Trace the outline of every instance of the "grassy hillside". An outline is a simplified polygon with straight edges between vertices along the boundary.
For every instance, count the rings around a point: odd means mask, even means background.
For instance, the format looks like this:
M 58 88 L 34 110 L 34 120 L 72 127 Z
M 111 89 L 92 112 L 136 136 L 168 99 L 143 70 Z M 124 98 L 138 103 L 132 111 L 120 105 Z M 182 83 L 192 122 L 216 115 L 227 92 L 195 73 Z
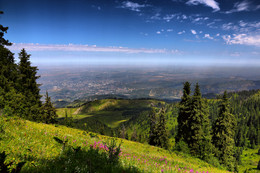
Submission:
M 66 108 L 68 113 L 76 120 L 78 120 L 77 122 L 81 124 L 88 123 L 89 120 L 96 120 L 101 122 L 107 126 L 111 128 L 115 128 L 119 126 L 122 122 L 128 121 L 132 116 L 138 115 L 142 112 L 151 110 L 152 105 L 160 105 L 165 104 L 165 102 L 154 100 L 125 100 L 109 99 L 105 99 L 103 100 L 98 100 L 90 102 L 88 102 L 82 106 L 81 106 L 77 108 Z M 65 108 L 60 108 L 56 110 L 60 118 L 65 116 Z
M 0 138 L 1 139 L 0 148 L 0 152 L 4 151 L 8 154 L 5 163 L 13 162 L 12 168 L 18 163 L 22 161 L 26 162 L 21 171 L 24 172 L 197 172 L 201 172 L 223 173 L 228 171 L 218 169 L 198 159 L 187 156 L 183 156 L 180 154 L 174 153 L 155 147 L 125 140 L 115 138 L 117 145 L 121 142 L 121 148 L 118 160 L 110 158 L 105 143 L 106 143 L 110 146 L 109 142 L 112 138 L 62 126 L 47 125 L 45 124 L 32 122 L 15 118 L 8 118 L 0 116 L 1 133 Z M 62 146 L 64 142 L 65 147 Z

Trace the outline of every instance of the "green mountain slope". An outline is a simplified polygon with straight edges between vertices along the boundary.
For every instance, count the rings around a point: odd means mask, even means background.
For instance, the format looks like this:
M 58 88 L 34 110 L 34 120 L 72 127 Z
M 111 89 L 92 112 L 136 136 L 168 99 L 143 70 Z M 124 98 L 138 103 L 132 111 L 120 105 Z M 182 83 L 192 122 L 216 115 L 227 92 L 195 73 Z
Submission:
M 0 116 L 1 132 L 0 136 L 1 140 L 0 147 L 0 152 L 4 151 L 7 153 L 6 164 L 12 162 L 14 163 L 10 166 L 14 168 L 16 164 L 22 161 L 26 162 L 21 172 L 107 172 L 197 172 L 201 172 L 223 173 L 228 171 L 218 169 L 198 159 L 187 156 L 183 156 L 179 154 L 170 152 L 159 148 L 130 141 L 114 138 L 118 146 L 121 140 L 121 148 L 118 160 L 110 157 L 105 144 L 106 142 L 110 146 L 108 143 L 112 138 L 62 126 L 47 125 L 42 123 L 37 123 L 15 118 L 8 118 Z
M 72 108 L 61 108 L 57 109 L 57 113 L 61 119 L 59 120 L 64 120 L 65 115 L 65 111 L 67 111 L 67 115 L 73 117 L 75 127 L 82 129 L 91 131 L 98 132 L 104 131 L 109 136 L 108 130 L 110 133 L 111 128 L 115 128 L 119 126 L 122 122 L 126 122 L 134 116 L 138 116 L 144 112 L 149 112 L 153 106 L 159 106 L 167 104 L 163 101 L 151 100 L 131 100 L 109 99 L 105 99 L 103 100 L 99 100 L 83 103 L 80 107 Z M 99 125 L 97 126 L 93 126 L 93 123 Z

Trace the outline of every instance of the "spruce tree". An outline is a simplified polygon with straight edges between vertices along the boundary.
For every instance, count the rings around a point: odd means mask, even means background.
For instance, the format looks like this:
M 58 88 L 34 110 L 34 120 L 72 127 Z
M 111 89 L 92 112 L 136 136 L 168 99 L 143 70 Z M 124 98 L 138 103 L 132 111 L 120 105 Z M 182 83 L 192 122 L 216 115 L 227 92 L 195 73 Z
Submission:
M 213 126 L 213 134 L 212 139 L 214 146 L 215 144 L 216 150 L 215 155 L 218 157 L 221 163 L 228 167 L 229 170 L 233 171 L 235 166 L 235 160 L 234 156 L 235 146 L 234 138 L 235 134 L 236 120 L 233 114 L 230 113 L 229 106 L 229 102 L 227 96 L 227 92 L 225 91 L 223 96 L 222 101 L 219 107 L 219 114 Z
M 190 132 L 191 134 L 190 139 L 188 142 L 190 148 L 191 154 L 192 154 L 201 158 L 201 159 L 208 160 L 211 154 L 211 141 L 209 119 L 209 114 L 207 106 L 205 102 L 202 98 L 200 90 L 198 83 L 197 83 L 195 87 L 194 96 L 193 94 L 192 101 L 192 108 L 191 115 L 188 120 L 188 124 L 190 128 Z
M 0 109 L 5 109 L 3 108 L 8 107 L 10 100 L 11 102 L 13 98 L 7 97 L 7 93 L 13 90 L 14 93 L 17 93 L 16 87 L 17 75 L 18 77 L 17 71 L 17 67 L 15 63 L 14 62 L 14 58 L 13 53 L 8 50 L 8 49 L 1 45 L 0 46 L 0 89 Z
M 8 27 L 4 27 L 4 26 L 0 24 L 0 115 L 2 111 L 5 114 L 10 115 L 14 115 L 19 113 L 22 109 L 20 103 L 20 102 L 23 98 L 23 96 L 18 92 L 17 91 L 16 84 L 18 76 L 17 71 L 17 65 L 15 64 L 14 55 L 10 50 L 5 47 L 6 46 L 10 46 L 11 44 L 8 40 L 4 38 L 4 34 L 7 33 Z M 0 10 L 0 14 L 3 14 L 2 10 L 1 12 Z
M 42 121 L 48 124 L 49 123 L 54 123 L 56 122 L 56 118 L 58 117 L 56 113 L 56 109 L 54 108 L 52 104 L 51 99 L 49 96 L 47 90 L 46 93 L 45 98 L 45 102 L 42 106 L 41 108 L 42 112 L 41 110 Z
M 31 119 L 31 120 L 35 120 L 39 119 L 40 115 L 39 116 L 41 104 L 40 98 L 41 98 L 39 91 L 40 93 L 39 84 L 37 84 L 37 80 L 40 76 L 37 76 L 37 67 L 31 66 L 30 57 L 30 55 L 26 53 L 25 49 L 22 49 L 20 53 L 19 54 L 20 63 L 18 65 L 18 71 L 19 75 L 18 84 L 19 84 L 18 88 L 21 93 L 26 96 L 24 113 L 25 117 Z
M 178 129 L 176 137 L 176 143 L 183 141 L 187 144 L 190 139 L 190 131 L 188 121 L 191 115 L 191 102 L 192 100 L 190 95 L 191 91 L 190 86 L 192 85 L 188 82 L 185 82 L 184 85 L 183 90 L 183 94 L 179 107 L 179 111 L 177 120 L 178 124 Z
M 159 121 L 157 125 L 157 135 L 158 133 L 157 138 L 157 143 L 156 145 L 166 149 L 168 149 L 168 141 L 169 143 L 168 133 L 166 129 L 166 127 L 165 112 L 164 108 L 162 108 L 159 115 Z

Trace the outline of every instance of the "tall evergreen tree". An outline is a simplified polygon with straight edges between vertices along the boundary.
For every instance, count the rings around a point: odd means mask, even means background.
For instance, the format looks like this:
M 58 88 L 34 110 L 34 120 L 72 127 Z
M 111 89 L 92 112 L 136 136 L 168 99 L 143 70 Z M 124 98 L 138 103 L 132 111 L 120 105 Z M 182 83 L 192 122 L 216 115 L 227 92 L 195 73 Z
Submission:
M 176 137 L 176 142 L 185 141 L 187 144 L 190 139 L 190 131 L 188 121 L 191 115 L 191 102 L 192 100 L 190 95 L 191 91 L 190 86 L 192 85 L 188 82 L 185 82 L 184 84 L 183 91 L 183 95 L 181 99 L 177 121 L 178 123 L 178 129 Z
M 20 104 L 20 100 L 21 100 L 23 96 L 19 93 L 17 92 L 16 85 L 17 80 L 18 76 L 17 71 L 17 65 L 15 64 L 14 55 L 10 50 L 5 47 L 6 46 L 10 46 L 11 44 L 9 41 L 4 38 L 4 34 L 7 33 L 8 27 L 4 27 L 4 26 L 0 24 L 0 113 L 2 112 L 5 114 L 11 115 L 16 114 L 21 111 Z M 0 10 L 0 14 L 3 14 L 2 10 L 1 12 Z
M 40 99 L 41 97 L 39 93 L 40 92 L 39 85 L 38 83 L 37 85 L 37 80 L 40 76 L 37 76 L 37 67 L 35 67 L 31 66 L 30 57 L 30 55 L 26 53 L 25 49 L 22 49 L 20 53 L 19 54 L 20 63 L 18 65 L 18 71 L 19 75 L 18 84 L 19 84 L 18 88 L 21 93 L 26 96 L 24 113 L 25 117 L 30 119 L 35 120 L 39 119 L 40 115 L 39 114 L 41 103 Z
M 169 140 L 168 133 L 166 129 L 166 128 L 165 111 L 163 107 L 160 111 L 159 117 L 159 121 L 157 125 L 157 146 L 159 146 L 163 148 L 168 149 L 168 144 Z
M 16 93 L 16 87 L 15 89 L 18 74 L 17 73 L 17 67 L 15 63 L 14 62 L 14 58 L 13 53 L 8 50 L 8 49 L 1 45 L 0 46 L 0 88 L 0 108 L 4 109 L 4 107 L 8 106 L 8 104 L 12 99 L 12 97 L 10 101 L 6 96 L 6 94 L 12 90 L 14 90 L 14 93 Z
M 205 102 L 202 98 L 200 90 L 198 83 L 197 83 L 195 87 L 194 96 L 193 94 L 192 101 L 192 108 L 191 115 L 188 120 L 188 124 L 190 128 L 190 132 L 191 134 L 190 139 L 188 143 L 190 147 L 191 154 L 192 154 L 206 160 L 210 157 L 211 153 L 211 140 L 210 131 L 209 118 L 209 114 L 207 106 Z
M 43 122 L 48 123 L 55 123 L 56 121 L 56 117 L 58 117 L 56 113 L 56 110 L 53 105 L 47 91 L 46 92 L 45 99 L 45 103 L 42 105 L 41 110 L 42 110 L 41 113 L 42 118 L 41 118 Z
M 229 170 L 233 171 L 235 166 L 235 160 L 234 156 L 235 146 L 234 138 L 235 134 L 236 120 L 233 114 L 230 113 L 229 106 L 229 101 L 227 97 L 227 93 L 225 90 L 222 100 L 222 102 L 219 107 L 219 114 L 213 126 L 213 132 L 212 141 L 216 148 L 216 152 L 215 153 L 216 155 L 219 159 L 222 164 L 226 165 L 229 169 Z

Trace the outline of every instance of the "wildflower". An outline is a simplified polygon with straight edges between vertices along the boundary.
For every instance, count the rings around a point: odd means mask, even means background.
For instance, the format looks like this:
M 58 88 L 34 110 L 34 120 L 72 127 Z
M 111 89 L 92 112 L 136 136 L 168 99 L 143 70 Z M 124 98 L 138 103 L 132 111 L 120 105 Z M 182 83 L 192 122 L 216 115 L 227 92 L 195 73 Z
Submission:
M 162 170 L 161 168 L 161 172 L 164 172 L 163 168 Z
M 195 171 L 192 169 L 191 168 L 190 173 L 193 173 Z

